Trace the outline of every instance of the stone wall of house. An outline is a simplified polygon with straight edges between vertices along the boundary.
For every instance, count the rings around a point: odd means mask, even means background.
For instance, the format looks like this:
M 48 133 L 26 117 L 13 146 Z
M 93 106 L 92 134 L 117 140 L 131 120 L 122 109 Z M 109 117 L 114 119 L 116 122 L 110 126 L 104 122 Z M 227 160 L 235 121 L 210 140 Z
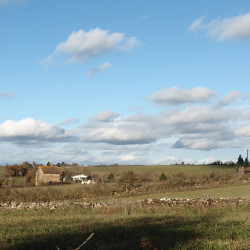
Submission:
M 56 183 L 60 182 L 60 174 L 44 174 L 40 168 L 39 168 L 36 173 L 36 186 L 43 184 L 47 184 L 51 182 Z
M 60 174 L 43 174 L 42 180 L 41 181 L 46 184 L 47 183 L 51 182 L 55 183 L 60 182 Z
M 43 177 L 43 173 L 41 169 L 39 167 L 36 173 L 36 186 L 37 186 L 42 183 Z

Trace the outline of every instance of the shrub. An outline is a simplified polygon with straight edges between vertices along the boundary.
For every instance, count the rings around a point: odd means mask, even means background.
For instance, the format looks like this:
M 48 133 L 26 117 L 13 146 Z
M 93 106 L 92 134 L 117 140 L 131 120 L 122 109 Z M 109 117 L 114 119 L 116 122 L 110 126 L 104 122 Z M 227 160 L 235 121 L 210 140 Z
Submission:
M 162 172 L 159 178 L 160 181 L 167 180 L 167 176 L 163 173 Z
M 28 171 L 25 177 L 27 179 L 25 180 L 28 185 L 29 183 L 35 185 L 35 181 L 36 175 L 37 167 L 35 167 L 29 170 Z
M 114 178 L 114 174 L 112 173 L 110 173 L 107 178 L 107 180 L 113 180 Z
M 136 180 L 137 179 L 135 173 L 133 171 L 130 171 L 122 173 L 119 179 L 119 183 L 123 184 L 125 188 L 125 190 L 128 194 L 129 193 L 131 188 L 133 187 Z
M 61 174 L 61 177 L 62 181 L 69 182 L 73 181 L 72 180 L 72 175 L 67 169 L 65 172 L 64 170 Z
M 6 175 L 9 176 L 16 177 L 21 176 L 25 176 L 27 173 L 32 167 L 32 165 L 26 161 L 21 164 L 7 165 L 5 168 Z

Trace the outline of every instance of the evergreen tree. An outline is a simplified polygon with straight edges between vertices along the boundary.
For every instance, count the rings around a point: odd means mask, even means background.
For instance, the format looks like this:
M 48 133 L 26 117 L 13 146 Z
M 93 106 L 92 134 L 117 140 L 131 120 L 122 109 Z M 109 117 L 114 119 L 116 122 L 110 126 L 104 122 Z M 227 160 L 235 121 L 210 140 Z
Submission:
M 249 166 L 249 162 L 248 157 L 246 157 L 244 163 L 244 167 L 248 167 Z
M 241 155 L 239 155 L 237 163 L 238 166 L 243 166 L 244 162 L 244 161 Z

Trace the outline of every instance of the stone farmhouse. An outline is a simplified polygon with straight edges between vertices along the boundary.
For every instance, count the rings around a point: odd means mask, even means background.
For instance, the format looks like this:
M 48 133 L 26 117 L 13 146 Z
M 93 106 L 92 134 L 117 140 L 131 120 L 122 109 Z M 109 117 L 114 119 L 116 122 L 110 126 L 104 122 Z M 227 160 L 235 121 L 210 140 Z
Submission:
M 39 167 L 36 173 L 36 183 L 35 181 L 36 186 L 41 185 L 55 183 L 59 183 L 60 181 L 60 172 L 57 166 L 39 166 Z

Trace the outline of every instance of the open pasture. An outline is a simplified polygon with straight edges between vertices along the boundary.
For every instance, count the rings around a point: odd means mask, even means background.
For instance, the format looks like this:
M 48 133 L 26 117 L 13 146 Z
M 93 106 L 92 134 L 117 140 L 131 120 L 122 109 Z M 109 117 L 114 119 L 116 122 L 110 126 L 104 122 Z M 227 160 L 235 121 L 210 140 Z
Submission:
M 160 173 L 171 174 L 182 173 L 190 175 L 193 174 L 217 172 L 225 173 L 230 174 L 235 174 L 235 166 L 213 165 L 119 165 L 117 166 L 92 166 L 76 167 L 72 167 L 60 168 L 64 171 L 68 171 L 77 174 L 81 173 L 92 174 L 107 175 L 110 173 L 117 175 L 121 174 L 123 172 L 132 171 L 136 173 L 149 173 L 162 174 Z
M 169 198 L 197 198 L 204 197 L 208 196 L 212 198 L 222 198 L 220 197 L 227 198 L 238 197 L 242 197 L 250 199 L 250 186 L 249 184 L 247 185 L 232 185 L 224 187 L 220 187 L 212 188 L 197 190 L 186 191 L 176 192 L 170 193 L 168 194 Z
M 209 197 L 212 198 L 229 198 L 238 197 L 250 199 L 250 186 L 249 184 L 247 185 L 239 185 L 227 186 L 223 187 L 209 188 L 197 190 L 183 191 L 168 192 L 163 192 L 159 194 L 156 194 L 138 197 L 131 198 L 131 200 L 141 200 L 144 198 L 185 198 L 192 199 Z
M 110 197 L 104 198 L 100 198 L 99 201 L 104 202 L 110 203 L 117 202 L 137 202 L 141 201 L 145 199 L 151 199 L 155 198 L 159 199 L 164 198 L 180 198 L 193 199 L 210 197 L 211 198 L 233 198 L 238 197 L 243 198 L 250 199 L 250 184 L 246 184 L 242 185 L 233 185 L 221 187 L 211 188 L 206 188 L 197 190 L 177 191 L 173 191 L 167 190 L 159 192 L 159 193 L 143 195 L 140 194 L 132 196 L 126 197 L 118 197 L 114 198 Z M 89 199 L 89 201 L 93 202 L 96 200 L 94 199 Z
M 14 211 L 0 210 L 0 249 L 74 249 L 87 239 L 90 234 L 94 233 L 93 237 L 82 249 L 196 249 L 231 249 L 238 250 L 249 249 L 249 219 L 248 214 L 250 207 L 246 205 L 237 208 L 233 207 L 223 207 L 219 209 L 209 208 L 202 210 L 192 209 L 157 207 L 132 207 L 130 213 L 128 214 L 125 206 L 119 206 L 113 209 L 92 209 L 86 208 L 58 209 L 52 212 L 45 209 L 23 211 L 19 210 Z

